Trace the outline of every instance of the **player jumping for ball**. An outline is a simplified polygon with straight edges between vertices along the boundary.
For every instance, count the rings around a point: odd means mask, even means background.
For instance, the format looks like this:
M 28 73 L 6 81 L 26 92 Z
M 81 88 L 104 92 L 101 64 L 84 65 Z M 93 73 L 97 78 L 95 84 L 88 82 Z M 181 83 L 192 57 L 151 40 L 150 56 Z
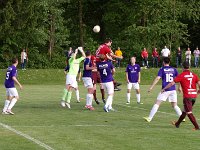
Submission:
M 111 49 L 112 48 L 110 48 L 112 44 L 112 40 L 108 38 L 107 38 L 104 43 L 105 44 L 100 45 L 96 52 L 96 62 L 97 62 L 101 61 L 99 60 L 99 56 L 102 54 L 106 56 L 105 60 L 106 58 L 106 60 L 115 61 L 113 58 L 116 58 L 123 59 L 123 56 L 118 56 L 114 55 L 114 54 Z M 115 91 L 119 91 L 122 90 L 116 87 L 122 84 L 116 82 L 116 81 L 113 80 L 114 88 Z
M 69 60 L 69 67 L 70 67 L 69 71 L 67 75 L 66 82 L 66 89 L 65 87 L 61 102 L 61 106 L 65 106 L 65 105 L 69 108 L 71 108 L 70 103 L 72 93 L 72 89 L 77 87 L 77 84 L 76 77 L 78 73 L 79 69 L 80 62 L 84 60 L 86 56 L 85 55 L 84 51 L 83 51 L 82 47 L 80 47 L 74 51 L 76 52 L 72 54 L 70 59 Z M 76 56 L 78 52 L 78 50 L 81 52 L 82 56 L 83 57 L 81 57 L 77 59 L 76 60 Z M 67 96 L 67 101 L 65 104 L 65 100 Z

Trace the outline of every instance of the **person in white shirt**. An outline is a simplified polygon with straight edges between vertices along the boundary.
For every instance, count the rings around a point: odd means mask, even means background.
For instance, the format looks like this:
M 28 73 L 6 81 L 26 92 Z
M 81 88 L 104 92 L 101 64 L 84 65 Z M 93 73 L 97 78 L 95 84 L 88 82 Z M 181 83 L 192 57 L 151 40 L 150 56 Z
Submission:
M 26 70 L 25 68 L 26 66 L 26 62 L 27 64 L 28 58 L 27 53 L 25 49 L 23 49 L 21 53 L 21 66 L 22 70 Z
M 162 48 L 161 54 L 163 58 L 164 57 L 169 57 L 170 55 L 170 51 L 167 47 L 166 45 L 163 50 Z
M 189 46 L 186 52 L 185 51 L 186 59 L 186 60 L 189 64 L 190 67 L 191 65 L 191 52 Z
M 194 51 L 193 53 L 194 55 L 195 61 L 194 62 L 194 66 L 197 68 L 199 64 L 199 59 L 200 51 L 198 50 L 198 46 Z

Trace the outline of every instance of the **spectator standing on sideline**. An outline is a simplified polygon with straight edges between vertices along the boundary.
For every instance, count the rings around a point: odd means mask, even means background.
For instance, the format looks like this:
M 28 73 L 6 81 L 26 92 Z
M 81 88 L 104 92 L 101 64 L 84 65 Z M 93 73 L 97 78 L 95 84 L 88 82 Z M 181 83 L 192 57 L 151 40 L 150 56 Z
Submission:
M 199 64 L 199 59 L 200 51 L 198 50 L 198 46 L 194 51 L 193 53 L 194 55 L 195 60 L 194 61 L 194 66 L 197 68 Z
M 157 48 L 154 48 L 152 54 L 153 62 L 153 66 L 154 68 L 156 64 L 156 69 L 158 67 L 158 63 L 159 53 L 157 52 Z
M 119 48 L 115 51 L 115 55 L 119 57 L 122 57 L 122 50 L 121 52 L 120 47 L 117 47 Z M 117 64 L 118 69 L 119 68 L 121 63 L 121 58 L 116 58 Z
M 142 64 L 144 68 L 145 65 L 145 67 L 149 67 L 148 64 L 148 53 L 146 49 L 145 47 L 141 53 L 141 56 L 143 60 Z
M 27 61 L 28 63 L 28 58 L 27 53 L 25 49 L 23 49 L 21 53 L 21 66 L 22 70 L 26 70 L 25 68 L 26 66 Z
M 191 65 L 191 52 L 189 46 L 186 52 L 185 51 L 186 59 L 186 60 L 189 64 L 190 67 Z
M 182 63 L 182 52 L 180 48 L 179 46 L 176 52 L 176 66 L 178 69 L 179 65 L 183 64 Z
M 170 51 L 167 47 L 166 45 L 163 50 L 162 48 L 161 54 L 163 58 L 165 57 L 169 57 L 170 55 Z

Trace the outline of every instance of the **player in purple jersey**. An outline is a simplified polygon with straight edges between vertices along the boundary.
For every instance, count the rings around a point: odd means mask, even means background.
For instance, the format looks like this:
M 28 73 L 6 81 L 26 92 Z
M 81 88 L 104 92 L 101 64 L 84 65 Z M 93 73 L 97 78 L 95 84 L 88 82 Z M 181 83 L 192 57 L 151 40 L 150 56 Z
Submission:
M 127 87 L 127 103 L 125 104 L 130 104 L 130 94 L 132 87 L 136 90 L 136 95 L 138 105 L 139 104 L 144 104 L 140 102 L 140 89 L 139 85 L 140 81 L 140 67 L 139 65 L 134 62 L 136 62 L 136 58 L 135 57 L 131 57 L 130 61 L 130 65 L 129 63 L 126 69 L 126 73 Z
M 177 96 L 176 89 L 175 85 L 170 88 L 169 88 L 164 92 L 162 93 L 160 92 L 155 103 L 150 112 L 149 117 L 144 117 L 144 119 L 148 122 L 150 122 L 153 118 L 157 111 L 159 107 L 162 102 L 167 100 L 167 98 L 169 102 L 171 102 L 172 107 L 173 107 L 179 117 L 182 113 L 182 112 L 178 106 L 177 103 Z M 158 81 L 162 78 L 162 90 L 167 84 L 172 82 L 174 78 L 178 75 L 178 73 L 176 69 L 170 66 L 169 67 L 170 62 L 170 58 L 166 57 L 163 60 L 163 67 L 159 70 L 158 75 L 153 82 L 148 91 L 149 92 L 151 91 Z M 180 89 L 180 86 L 179 87 Z
M 84 61 L 84 66 L 83 75 L 82 79 L 84 83 L 84 85 L 88 90 L 86 97 L 86 104 L 85 108 L 86 108 L 90 110 L 94 110 L 93 105 L 92 107 L 92 103 L 93 97 L 94 89 L 92 81 L 92 70 L 95 69 L 96 69 L 96 67 L 92 67 L 91 57 L 91 53 L 92 52 L 88 51 L 86 53 L 86 59 Z
M 104 107 L 104 111 L 107 112 L 111 111 L 109 110 L 115 110 L 112 107 L 113 98 L 114 94 L 114 90 L 113 77 L 114 72 L 115 74 L 115 69 L 113 65 L 110 61 L 106 61 L 105 58 L 107 57 L 103 54 L 99 54 L 101 55 L 99 56 L 100 62 L 97 63 L 97 70 L 99 71 L 101 80 L 102 82 L 102 84 L 104 88 L 104 90 L 106 90 L 108 94 L 108 97 Z
M 8 67 L 6 74 L 5 83 L 6 93 L 7 97 L 5 101 L 3 111 L 2 109 L 2 114 L 9 114 L 14 115 L 14 114 L 11 110 L 14 106 L 19 98 L 19 97 L 16 87 L 15 89 L 15 84 L 16 82 L 19 86 L 21 90 L 22 89 L 22 85 L 20 83 L 17 79 L 17 68 L 16 68 L 18 64 L 18 60 L 17 58 L 13 58 L 12 61 L 12 66 Z

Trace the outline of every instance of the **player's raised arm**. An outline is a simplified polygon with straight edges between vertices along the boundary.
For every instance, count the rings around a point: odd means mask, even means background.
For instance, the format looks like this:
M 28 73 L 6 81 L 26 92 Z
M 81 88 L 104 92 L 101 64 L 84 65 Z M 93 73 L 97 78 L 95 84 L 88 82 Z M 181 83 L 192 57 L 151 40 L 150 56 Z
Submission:
M 78 50 L 81 52 L 82 56 L 82 57 L 86 58 L 85 52 L 84 52 L 82 47 L 78 47 Z
M 78 49 L 76 49 L 74 54 L 72 54 L 71 58 L 74 59 L 76 59 L 76 56 L 78 52 Z M 70 60 L 69 59 L 69 61 L 70 61 Z

